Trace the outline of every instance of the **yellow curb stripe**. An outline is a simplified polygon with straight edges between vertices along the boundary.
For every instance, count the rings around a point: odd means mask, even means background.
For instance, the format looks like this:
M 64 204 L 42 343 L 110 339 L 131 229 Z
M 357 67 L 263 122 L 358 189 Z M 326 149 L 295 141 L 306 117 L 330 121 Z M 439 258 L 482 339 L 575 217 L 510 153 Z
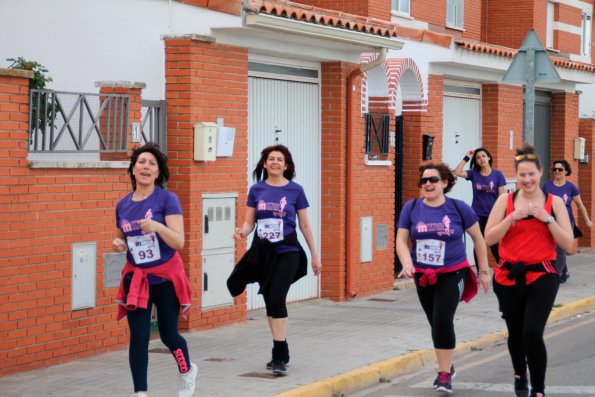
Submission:
M 381 378 L 391 378 L 398 374 L 413 371 L 420 368 L 425 364 L 435 362 L 435 355 L 434 350 L 424 350 L 404 354 L 393 358 L 369 365 L 332 377 L 303 386 L 275 395 L 275 397 L 335 397 L 340 394 L 378 384 Z M 548 320 L 548 324 L 581 313 L 595 309 L 595 297 L 587 297 L 561 306 L 553 309 Z M 473 340 L 459 344 L 455 350 L 459 352 L 468 350 L 474 347 L 488 344 L 506 338 L 507 330 L 502 330 Z

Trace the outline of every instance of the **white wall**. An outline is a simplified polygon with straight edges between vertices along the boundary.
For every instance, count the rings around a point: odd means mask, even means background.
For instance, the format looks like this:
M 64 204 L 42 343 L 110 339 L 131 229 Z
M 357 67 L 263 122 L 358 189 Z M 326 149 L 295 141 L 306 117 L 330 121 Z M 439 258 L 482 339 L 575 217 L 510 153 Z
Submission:
M 579 98 L 579 117 L 595 117 L 595 84 L 589 84 L 587 85 L 577 85 L 577 90 L 582 91 L 582 93 Z
M 21 57 L 44 64 L 53 80 L 47 87 L 62 91 L 98 92 L 93 83 L 102 80 L 120 80 L 144 82 L 147 86 L 143 93 L 144 99 L 164 99 L 164 43 L 160 35 L 169 34 L 210 34 L 210 27 L 241 27 L 240 17 L 166 0 L 0 0 L 0 67 L 7 67 L 11 64 L 5 59 Z

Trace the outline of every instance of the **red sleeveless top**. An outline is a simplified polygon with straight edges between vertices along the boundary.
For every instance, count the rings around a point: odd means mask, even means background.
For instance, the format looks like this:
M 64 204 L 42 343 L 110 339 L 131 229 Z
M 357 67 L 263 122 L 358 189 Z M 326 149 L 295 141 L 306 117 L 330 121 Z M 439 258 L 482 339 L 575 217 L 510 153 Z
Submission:
M 529 285 L 545 274 L 552 272 L 556 272 L 554 267 L 550 262 L 556 259 L 556 243 L 552 235 L 549 230 L 548 225 L 536 218 L 516 220 L 501 241 L 499 246 L 500 266 L 503 262 L 516 263 L 531 264 L 542 263 L 548 271 L 547 273 L 530 271 L 526 273 L 526 284 Z M 515 279 L 511 280 L 507 278 L 508 270 L 498 266 L 495 270 L 495 281 L 504 286 L 511 286 L 515 285 Z M 506 216 L 510 215 L 514 210 L 513 194 L 511 191 L 508 195 Z M 544 209 L 548 214 L 552 215 L 552 206 L 553 196 L 548 193 Z

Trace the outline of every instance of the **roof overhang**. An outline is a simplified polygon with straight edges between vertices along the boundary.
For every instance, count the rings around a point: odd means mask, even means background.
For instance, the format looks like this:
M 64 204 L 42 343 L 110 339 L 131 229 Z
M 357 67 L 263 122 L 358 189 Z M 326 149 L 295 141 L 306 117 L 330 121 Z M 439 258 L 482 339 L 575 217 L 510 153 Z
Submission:
M 335 42 L 339 42 L 364 47 L 363 50 L 383 48 L 398 50 L 405 44 L 401 41 L 377 35 L 358 32 L 356 31 L 321 25 L 263 14 L 247 14 L 245 17 L 245 24 L 247 27 L 284 32 Z

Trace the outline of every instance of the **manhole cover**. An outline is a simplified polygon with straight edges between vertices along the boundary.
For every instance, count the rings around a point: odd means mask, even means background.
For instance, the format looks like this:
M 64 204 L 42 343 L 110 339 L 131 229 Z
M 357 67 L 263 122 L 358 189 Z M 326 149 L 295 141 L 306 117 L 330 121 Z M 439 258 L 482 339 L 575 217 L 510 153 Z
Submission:
M 246 377 L 260 378 L 269 379 L 276 379 L 281 377 L 270 372 L 265 373 L 261 372 L 250 372 L 248 373 L 242 374 L 239 376 Z
M 208 358 L 203 360 L 203 361 L 220 362 L 226 362 L 233 361 L 233 359 L 229 358 Z
M 367 300 L 370 300 L 368 301 L 385 302 L 393 302 L 397 301 L 393 299 L 379 298 L 372 298 Z

